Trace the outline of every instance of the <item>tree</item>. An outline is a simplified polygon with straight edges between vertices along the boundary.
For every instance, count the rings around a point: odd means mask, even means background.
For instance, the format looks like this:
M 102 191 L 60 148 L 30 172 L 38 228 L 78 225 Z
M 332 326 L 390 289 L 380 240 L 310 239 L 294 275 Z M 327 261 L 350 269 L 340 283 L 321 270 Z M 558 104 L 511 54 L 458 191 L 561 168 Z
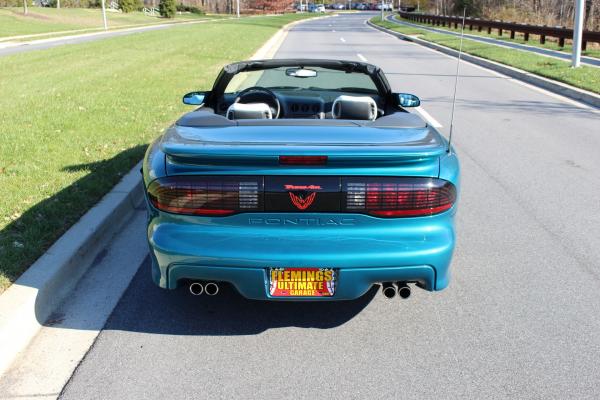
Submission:
M 454 12 L 462 16 L 463 10 L 466 10 L 466 16 L 479 16 L 480 12 L 475 1 L 473 0 L 458 0 L 454 2 Z
M 175 0 L 160 0 L 159 7 L 159 9 L 160 15 L 166 18 L 172 18 L 175 16 L 176 10 L 176 4 Z
M 139 0 L 118 0 L 119 6 L 123 13 L 128 13 L 134 11 L 135 11 L 141 8 L 141 1 Z

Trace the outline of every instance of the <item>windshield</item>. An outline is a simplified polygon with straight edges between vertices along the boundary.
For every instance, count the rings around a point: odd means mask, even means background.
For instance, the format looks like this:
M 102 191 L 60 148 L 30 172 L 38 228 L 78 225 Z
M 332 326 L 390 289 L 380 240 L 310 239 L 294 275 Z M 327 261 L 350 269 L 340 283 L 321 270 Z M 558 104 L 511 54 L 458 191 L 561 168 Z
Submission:
M 227 86 L 224 93 L 236 93 L 247 88 L 255 86 L 265 87 L 271 89 L 309 91 L 323 91 L 321 90 L 359 93 L 378 94 L 378 89 L 369 75 L 359 72 L 348 72 L 320 67 L 307 67 L 303 70 L 298 67 L 280 67 L 280 68 L 243 72 L 236 74 Z

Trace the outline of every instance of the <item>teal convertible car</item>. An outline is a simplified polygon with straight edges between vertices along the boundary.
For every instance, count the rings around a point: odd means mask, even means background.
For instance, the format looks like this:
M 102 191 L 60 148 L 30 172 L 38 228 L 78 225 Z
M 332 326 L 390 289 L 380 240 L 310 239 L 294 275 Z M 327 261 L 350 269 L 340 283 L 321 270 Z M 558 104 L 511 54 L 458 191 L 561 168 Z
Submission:
M 356 299 L 364 294 L 374 285 L 381 285 L 384 296 L 408 298 L 414 285 L 429 291 L 443 290 L 449 284 L 451 259 L 455 243 L 454 222 L 459 184 L 459 163 L 447 141 L 436 129 L 405 109 L 421 104 L 413 94 L 393 93 L 383 71 L 374 65 L 353 61 L 294 59 L 235 62 L 223 68 L 210 91 L 189 93 L 182 98 L 184 103 L 197 106 L 165 131 L 147 150 L 143 167 L 148 213 L 147 233 L 152 263 L 152 278 L 161 288 L 172 289 L 185 284 L 193 294 L 217 295 L 221 284 L 230 284 L 246 298 L 268 300 L 309 300 L 318 301 Z

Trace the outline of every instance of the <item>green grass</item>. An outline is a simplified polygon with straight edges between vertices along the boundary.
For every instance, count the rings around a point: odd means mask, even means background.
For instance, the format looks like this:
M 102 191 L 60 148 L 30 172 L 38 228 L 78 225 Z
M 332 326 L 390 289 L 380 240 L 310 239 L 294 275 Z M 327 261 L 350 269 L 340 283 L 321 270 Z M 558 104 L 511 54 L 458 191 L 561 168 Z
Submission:
M 176 27 L 166 30 L 142 33 L 99 41 L 1 57 L 0 102 L 0 188 L 0 293 L 4 290 L 64 232 L 106 193 L 142 158 L 146 145 L 189 107 L 181 104 L 181 95 L 189 91 L 209 89 L 220 68 L 226 63 L 247 58 L 284 24 L 309 15 L 292 15 L 250 18 Z
M 71 8 L 56 9 L 52 8 L 30 7 L 28 15 L 23 15 L 23 8 L 0 8 L 0 38 L 13 36 L 41 34 L 73 30 L 90 29 L 101 29 L 103 25 L 101 10 L 97 9 Z M 195 14 L 184 14 L 178 15 L 172 20 L 161 18 L 157 16 L 147 16 L 141 12 L 123 13 L 107 12 L 108 28 L 124 26 L 159 23 L 208 18 L 208 17 Z
M 549 37 L 546 40 L 545 44 L 539 44 L 539 36 L 535 35 L 530 35 L 529 41 L 525 41 L 523 34 L 516 32 L 515 35 L 515 39 L 510 39 L 510 31 L 504 31 L 502 36 L 498 35 L 498 31 L 493 29 L 492 34 L 487 34 L 487 30 L 477 31 L 475 27 L 473 31 L 469 30 L 467 25 L 465 28 L 465 34 L 486 37 L 503 41 L 520 44 L 552 50 L 564 52 L 570 54 L 572 50 L 571 44 L 567 41 L 564 47 L 560 47 L 556 41 Z M 415 21 L 401 19 L 409 23 L 410 23 L 447 31 L 460 32 L 462 28 L 446 27 L 429 24 L 421 23 Z M 591 57 L 600 58 L 600 49 L 593 47 L 593 43 L 588 43 L 588 49 L 582 52 L 583 55 Z
M 514 67 L 596 93 L 600 93 L 600 68 L 585 66 L 573 69 L 568 62 L 523 51 L 509 49 L 472 40 L 465 39 L 463 45 L 463 51 L 467 53 Z M 406 27 L 387 21 L 381 21 L 379 17 L 373 17 L 371 22 L 389 29 L 409 35 L 418 35 L 419 38 L 455 49 L 459 49 L 460 43 L 460 38 L 438 33 L 434 33 L 418 28 Z

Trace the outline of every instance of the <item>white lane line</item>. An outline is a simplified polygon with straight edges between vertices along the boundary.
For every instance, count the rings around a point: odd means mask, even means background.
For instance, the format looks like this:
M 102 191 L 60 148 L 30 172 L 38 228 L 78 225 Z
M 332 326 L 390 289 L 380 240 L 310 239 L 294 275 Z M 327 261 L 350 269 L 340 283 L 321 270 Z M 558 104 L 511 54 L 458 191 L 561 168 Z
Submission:
M 366 62 L 368 61 L 362 54 L 358 53 L 357 52 L 357 56 L 361 61 Z
M 341 36 L 340 41 L 345 42 L 347 41 L 342 37 Z
M 415 108 L 415 112 L 416 110 L 420 115 L 422 117 L 427 121 L 427 123 L 435 128 L 440 128 L 443 126 L 426 111 L 420 106 Z

